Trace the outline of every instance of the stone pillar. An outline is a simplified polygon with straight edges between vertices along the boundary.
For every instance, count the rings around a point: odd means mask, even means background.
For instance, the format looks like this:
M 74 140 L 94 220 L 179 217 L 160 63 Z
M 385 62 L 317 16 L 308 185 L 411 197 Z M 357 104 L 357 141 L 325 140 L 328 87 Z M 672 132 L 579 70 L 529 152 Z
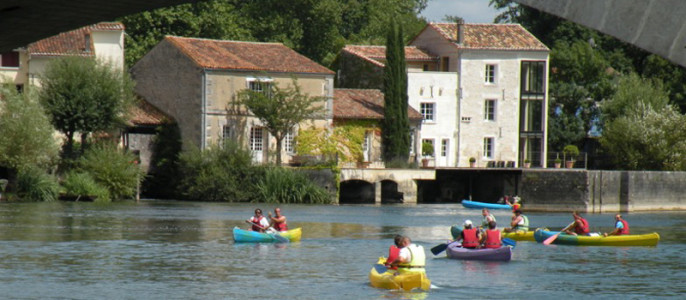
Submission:
M 381 204 L 382 196 L 382 185 L 381 181 L 376 181 L 374 182 L 375 192 L 375 204 Z

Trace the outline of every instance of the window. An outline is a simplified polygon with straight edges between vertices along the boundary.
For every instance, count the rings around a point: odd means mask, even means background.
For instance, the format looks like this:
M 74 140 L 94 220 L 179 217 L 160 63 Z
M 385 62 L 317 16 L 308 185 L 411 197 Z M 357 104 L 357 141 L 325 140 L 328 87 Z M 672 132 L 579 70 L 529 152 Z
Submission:
M 410 155 L 414 155 L 415 150 L 416 146 L 415 135 L 415 129 L 413 128 L 410 132 L 410 151 Z
M 294 137 L 295 135 L 293 130 L 289 130 L 286 134 L 284 138 L 284 148 L 287 153 L 294 153 L 295 146 Z
M 15 68 L 19 67 L 19 53 L 15 51 L 8 51 L 10 52 L 6 52 L 0 53 L 0 67 L 10 67 Z
M 435 153 L 434 140 L 432 139 L 422 139 L 422 155 L 425 156 L 433 157 Z
M 545 61 L 523 61 L 521 67 L 521 83 L 522 97 L 527 98 L 539 97 L 542 99 L 544 95 L 545 84 L 545 67 L 546 69 Z
M 265 95 L 270 96 L 271 92 L 271 87 L 273 80 L 270 78 L 261 78 L 249 77 L 248 79 L 247 77 L 248 87 L 251 91 L 256 92 L 265 93 Z
M 262 151 L 263 147 L 263 139 L 262 128 L 258 127 L 252 127 L 250 133 L 250 150 L 253 151 Z
M 429 65 L 427 64 L 423 64 L 423 71 L 429 71 Z
M 446 157 L 448 152 L 449 139 L 442 139 L 441 148 L 441 155 L 442 157 Z
M 222 139 L 225 141 L 234 139 L 234 135 L 233 131 L 231 127 L 227 125 L 225 125 L 223 126 L 222 135 Z
M 494 138 L 490 137 L 485 137 L 484 140 L 483 151 L 485 159 L 486 158 L 492 159 L 493 158 L 494 148 Z
M 495 110 L 496 100 L 488 99 L 490 100 L 485 100 L 484 105 L 484 120 L 490 121 L 494 121 L 495 119 Z
M 420 113 L 422 114 L 424 122 L 433 122 L 435 121 L 434 108 L 435 103 L 420 103 Z
M 488 83 L 492 84 L 495 83 L 496 69 L 496 65 L 491 64 L 487 64 L 485 68 L 485 82 Z
M 520 105 L 520 131 L 525 132 L 543 132 L 543 110 L 544 110 L 543 106 L 544 102 L 539 100 L 521 100 Z

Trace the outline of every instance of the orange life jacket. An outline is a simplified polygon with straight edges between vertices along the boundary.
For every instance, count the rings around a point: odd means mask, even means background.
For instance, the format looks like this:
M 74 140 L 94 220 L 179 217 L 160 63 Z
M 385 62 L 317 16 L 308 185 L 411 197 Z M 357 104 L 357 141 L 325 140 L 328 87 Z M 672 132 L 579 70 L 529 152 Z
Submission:
M 576 233 L 580 235 L 587 235 L 590 231 L 588 222 L 583 218 L 580 218 L 578 219 L 582 221 L 582 226 L 575 226 L 575 229 L 574 227 L 575 233 Z
M 619 220 L 622 222 L 623 226 L 623 227 L 618 233 L 618 235 L 623 235 L 630 234 L 630 231 L 628 223 L 624 220 Z
M 275 222 L 272 227 L 276 230 L 279 231 L 286 231 L 288 230 L 286 222 L 278 223 Z
M 471 229 L 465 229 L 461 232 L 463 232 L 463 236 L 462 247 L 467 248 L 475 248 L 479 245 L 479 241 L 477 235 L 477 229 L 473 228 Z
M 490 229 L 486 231 L 487 235 L 487 237 L 485 241 L 485 248 L 498 248 L 502 247 L 500 232 L 499 230 L 490 230 Z
M 251 229 L 254 231 L 263 231 L 264 229 L 260 223 L 260 221 L 265 217 L 263 216 L 262 216 L 259 218 L 252 217 L 251 220 L 252 224 L 253 224 Z
M 386 261 L 386 265 L 390 265 L 393 262 L 398 258 L 400 249 L 395 246 L 396 245 L 391 245 L 389 248 L 389 252 L 388 257 Z M 388 268 L 391 269 L 396 270 L 397 268 L 397 266 L 393 266 Z

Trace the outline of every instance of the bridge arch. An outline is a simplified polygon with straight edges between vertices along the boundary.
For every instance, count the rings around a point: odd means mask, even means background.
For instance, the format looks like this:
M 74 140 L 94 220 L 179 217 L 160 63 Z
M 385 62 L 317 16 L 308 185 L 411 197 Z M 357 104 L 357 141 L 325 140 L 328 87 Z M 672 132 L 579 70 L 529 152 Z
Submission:
M 339 204 L 375 204 L 375 186 L 374 184 L 364 180 L 354 179 L 343 181 L 340 183 L 339 196 Z
M 398 190 L 399 187 L 397 182 L 393 180 L 389 179 L 381 180 L 381 204 L 394 203 L 404 203 L 404 193 Z

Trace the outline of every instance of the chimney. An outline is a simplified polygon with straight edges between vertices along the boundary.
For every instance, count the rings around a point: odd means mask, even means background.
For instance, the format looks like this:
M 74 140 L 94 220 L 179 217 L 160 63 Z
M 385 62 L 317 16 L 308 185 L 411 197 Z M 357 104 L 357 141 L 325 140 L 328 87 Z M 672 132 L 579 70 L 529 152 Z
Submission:
M 460 45 L 462 45 L 464 40 L 464 20 L 461 20 L 461 19 L 457 21 L 457 43 Z

